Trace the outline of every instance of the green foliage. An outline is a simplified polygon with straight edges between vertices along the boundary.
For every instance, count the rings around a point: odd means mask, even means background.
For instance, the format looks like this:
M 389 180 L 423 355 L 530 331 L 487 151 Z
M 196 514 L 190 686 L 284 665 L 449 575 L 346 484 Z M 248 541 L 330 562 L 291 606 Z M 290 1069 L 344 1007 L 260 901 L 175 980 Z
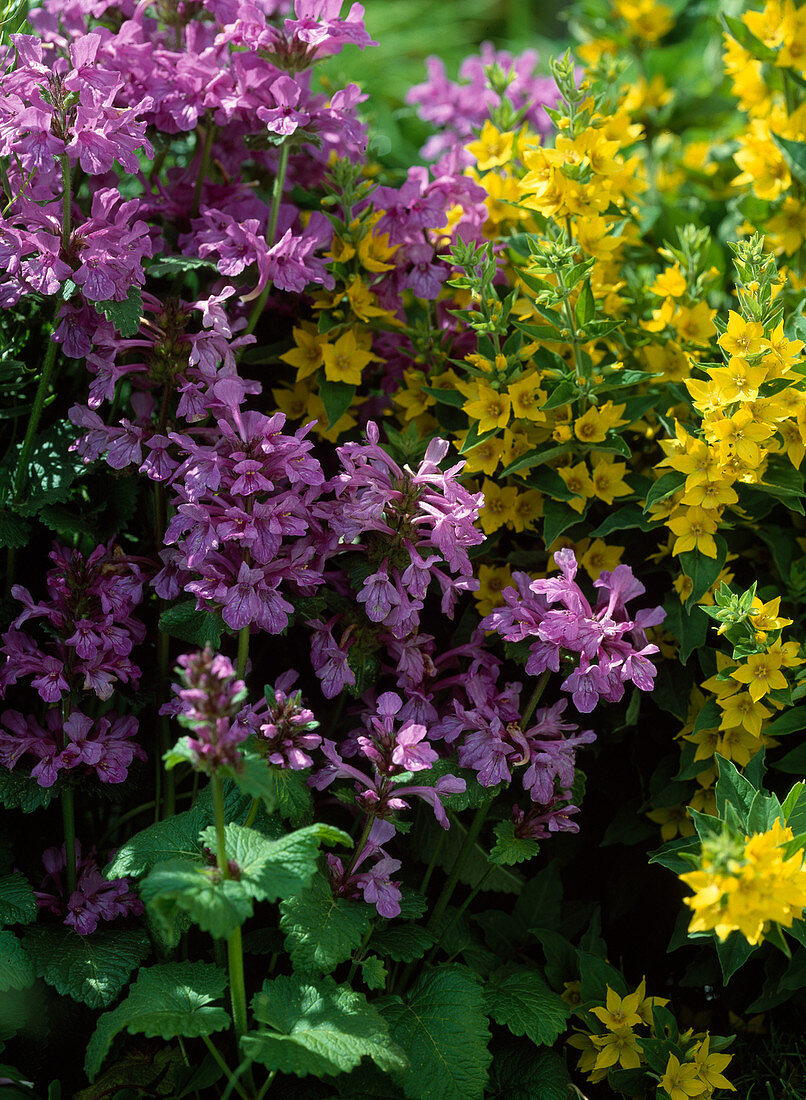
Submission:
M 536 969 L 524 967 L 514 968 L 507 967 L 493 973 L 485 986 L 485 999 L 488 1012 L 497 1023 L 507 1027 L 514 1036 L 526 1036 L 537 1045 L 551 1045 L 565 1028 L 571 1010 L 563 999 L 550 989 Z
M 162 612 L 159 619 L 159 627 L 162 632 L 201 648 L 208 646 L 214 649 L 219 648 L 222 634 L 226 628 L 218 612 L 211 609 L 197 609 L 195 600 L 184 600 L 172 605 Z
M 24 989 L 32 985 L 35 977 L 34 967 L 28 955 L 20 942 L 14 934 L 8 931 L 0 931 L 0 993 L 5 993 L 11 990 L 17 990 Z
M 475 975 L 465 967 L 453 964 L 422 973 L 404 1001 L 398 997 L 388 998 L 381 1010 L 388 1023 L 392 1040 L 402 1048 L 408 1059 L 408 1066 L 391 1074 L 411 1100 L 479 1100 L 484 1094 L 491 1058 L 488 1046 L 490 1036 L 482 990 Z
M 490 1074 L 490 1083 L 485 1095 L 488 1100 L 569 1100 L 571 1079 L 563 1057 L 557 1052 L 537 1049 L 527 1044 L 510 1044 L 505 1047 L 495 1048 Z
M 286 936 L 286 944 L 294 969 L 304 972 L 328 972 L 340 963 L 346 961 L 362 943 L 371 926 L 368 906 L 333 896 L 328 880 L 318 872 L 314 877 L 308 889 L 284 900 L 280 905 L 281 915 L 280 925 Z
M 112 300 L 93 303 L 97 311 L 104 314 L 122 337 L 127 338 L 137 336 L 143 311 L 142 293 L 139 286 L 134 285 L 129 288 L 127 298 L 123 301 Z
M 386 1021 L 362 994 L 338 984 L 330 977 L 317 979 L 294 974 L 267 981 L 252 1002 L 253 1013 L 261 1028 L 246 1035 L 243 1045 L 247 1055 L 271 1070 L 302 1076 L 313 1074 L 327 1076 L 350 1071 L 358 1065 L 363 1057 L 369 1057 L 384 1071 L 402 1070 L 407 1061 L 397 1044 L 391 1041 Z
M 505 821 L 497 824 L 494 829 L 496 840 L 494 845 L 489 854 L 490 861 L 495 864 L 512 865 L 526 861 L 537 855 L 540 849 L 538 842 L 530 838 L 523 838 L 515 836 L 513 821 Z
M 82 936 L 66 926 L 34 926 L 26 931 L 23 944 L 37 974 L 60 993 L 93 1008 L 104 1008 L 115 1000 L 131 974 L 148 953 L 149 943 L 144 933 L 138 930 L 100 927 L 92 935 Z
M 36 900 L 32 887 L 21 873 L 16 872 L 11 874 L 0 877 L 0 925 L 25 924 L 35 920 L 37 912 Z
M 116 1008 L 100 1017 L 87 1049 L 85 1068 L 90 1081 L 96 1077 L 116 1035 L 124 1029 L 131 1033 L 169 1040 L 178 1036 L 189 1038 L 213 1034 L 230 1026 L 230 1017 L 225 1009 L 212 1003 L 222 998 L 227 986 L 227 973 L 213 965 L 202 962 L 164 963 L 141 970 L 126 997 Z

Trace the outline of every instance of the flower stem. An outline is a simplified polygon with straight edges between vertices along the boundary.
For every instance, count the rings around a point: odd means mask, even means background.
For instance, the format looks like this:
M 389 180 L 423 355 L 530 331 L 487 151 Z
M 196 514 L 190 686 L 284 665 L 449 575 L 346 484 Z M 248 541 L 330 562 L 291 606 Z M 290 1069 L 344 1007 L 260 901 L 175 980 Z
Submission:
M 491 863 L 486 870 L 477 884 L 470 892 L 466 898 L 450 919 L 443 929 L 428 956 L 426 961 L 431 961 L 436 954 L 446 937 L 463 915 L 475 897 L 483 888 L 496 866 Z
M 269 248 L 273 246 L 275 237 L 280 205 L 287 172 L 290 148 L 287 141 L 280 148 L 280 156 L 278 168 L 273 187 L 267 241 Z M 271 284 L 267 283 L 253 308 L 245 331 L 247 335 L 252 333 L 265 307 L 271 288 Z
M 202 1037 L 210 1053 L 228 1080 L 232 1089 L 234 1089 L 243 1100 L 249 1100 L 247 1094 L 239 1084 L 232 1073 L 218 1050 L 208 1036 L 204 1035 Z
M 550 675 L 550 670 L 546 669 L 540 676 L 521 719 L 521 728 L 525 728 L 533 714 L 536 707 L 542 695 Z
M 168 670 L 170 659 L 170 638 L 163 630 L 157 630 L 157 650 L 159 699 L 163 700 L 167 694 Z M 176 779 L 174 769 L 169 769 L 162 778 L 164 784 L 163 805 L 163 819 L 174 816 L 176 805 Z M 159 755 L 157 763 L 158 772 L 162 773 L 162 755 L 171 748 L 170 722 L 167 715 L 161 715 L 158 720 L 159 724 Z M 158 796 L 155 813 L 159 819 L 160 801 Z
M 236 674 L 239 679 L 243 679 L 245 674 L 248 657 L 250 638 L 250 629 L 248 624 L 240 629 L 238 636 L 238 649 L 236 669 Z
M 263 1098 L 266 1094 L 271 1086 L 277 1074 L 277 1070 L 275 1068 L 269 1075 L 257 1095 L 255 1100 L 263 1100 Z
M 68 898 L 75 892 L 77 883 L 75 818 L 74 792 L 72 787 L 66 786 L 63 790 L 61 796 L 63 827 L 65 842 L 66 871 L 67 893 Z
M 242 940 L 241 930 L 239 926 L 227 939 L 227 956 L 231 1002 L 234 1026 L 239 1044 L 248 1027 Z M 231 877 L 226 854 L 225 819 L 222 783 L 219 774 L 214 774 L 211 778 L 211 786 L 216 837 L 217 861 L 218 869 L 224 879 Z
M 358 842 L 355 846 L 352 859 L 344 876 L 345 879 L 349 878 L 365 846 L 375 819 L 372 814 L 367 814 L 361 834 Z
M 205 134 L 199 169 L 195 183 L 191 212 L 191 218 L 198 215 L 202 190 L 210 163 L 211 151 L 216 129 L 215 123 L 210 118 Z
M 55 325 L 55 316 L 50 328 L 49 341 L 40 377 L 13 480 L 14 498 L 18 499 L 27 474 L 34 443 L 44 405 L 52 380 L 58 345 L 52 340 L 52 329 Z M 57 301 L 56 311 L 58 311 L 59 301 Z
M 444 913 L 455 889 L 464 866 L 471 853 L 486 818 L 492 799 L 482 805 L 476 812 L 469 827 L 464 841 L 458 853 L 443 889 L 432 911 L 425 929 L 430 931 L 436 926 Z

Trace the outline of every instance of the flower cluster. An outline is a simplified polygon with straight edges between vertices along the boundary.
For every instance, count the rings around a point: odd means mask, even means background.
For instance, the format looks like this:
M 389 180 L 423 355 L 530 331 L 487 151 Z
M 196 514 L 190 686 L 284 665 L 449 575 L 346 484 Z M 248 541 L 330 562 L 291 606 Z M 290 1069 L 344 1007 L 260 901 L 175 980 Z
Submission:
M 319 725 L 312 711 L 303 703 L 301 690 L 289 691 L 298 676 L 294 671 L 288 671 L 278 678 L 274 685 L 266 687 L 264 700 L 257 704 L 243 708 L 238 715 L 238 722 L 252 730 L 255 735 L 254 747 L 275 767 L 299 771 L 310 767 L 315 763 L 311 754 L 320 747 L 322 738 L 316 731 Z
M 535 638 L 529 645 L 529 657 L 525 667 L 528 674 L 539 675 L 547 671 L 559 672 L 561 659 L 566 654 L 577 654 L 576 666 L 561 684 L 562 689 L 570 693 L 577 709 L 585 714 L 592 711 L 601 697 L 614 703 L 623 697 L 625 682 L 631 682 L 642 691 L 652 691 L 655 668 L 648 657 L 658 651 L 658 646 L 647 642 L 645 630 L 662 622 L 666 614 L 662 608 L 644 609 L 630 617 L 626 604 L 646 591 L 627 565 L 620 565 L 611 573 L 603 572 L 593 585 L 600 591 L 595 608 L 591 606 L 576 582 L 577 562 L 573 550 L 565 549 L 554 554 L 563 578 L 532 581 L 526 574 L 513 573 L 517 586 L 503 590 L 504 607 L 495 610 L 482 621 L 482 627 L 496 631 L 507 641 L 520 642 Z
M 751 944 L 758 944 L 773 921 L 788 928 L 801 917 L 806 901 L 806 874 L 802 849 L 787 855 L 787 845 L 794 839 L 792 829 L 777 819 L 770 829 L 747 837 L 743 844 L 718 838 L 704 843 L 700 869 L 679 875 L 681 879 L 695 894 L 684 901 L 693 911 L 689 932 L 714 931 L 721 941 L 737 929 Z
M 214 654 L 208 647 L 204 651 L 180 656 L 178 662 L 181 682 L 173 687 L 177 700 L 177 717 L 182 726 L 193 732 L 186 742 L 193 765 L 198 770 L 213 774 L 223 765 L 236 765 L 242 756 L 239 747 L 250 731 L 236 720 L 246 694 L 244 682 L 237 678 L 232 661 L 220 654 Z
M 48 598 L 37 603 L 28 590 L 17 584 L 12 589 L 12 596 L 24 607 L 2 638 L 0 649 L 6 660 L 0 672 L 0 694 L 4 695 L 22 677 L 31 677 L 31 683 L 45 703 L 56 703 L 79 692 L 90 692 L 103 700 L 109 699 L 117 681 L 137 686 L 141 670 L 129 660 L 132 649 L 145 636 L 145 627 L 132 613 L 142 600 L 145 575 L 141 564 L 112 545 L 100 545 L 86 557 L 78 551 L 55 545 L 49 556 L 55 565 L 45 576 Z M 22 624 L 39 619 L 44 620 L 42 648 Z
M 47 872 L 36 895 L 37 905 L 63 919 L 63 923 L 83 936 L 91 935 L 101 922 L 112 921 L 120 917 L 141 915 L 144 911 L 143 903 L 130 888 L 129 882 L 124 878 L 106 879 L 92 853 L 82 858 L 80 842 L 76 842 L 76 867 L 78 876 L 75 890 L 68 896 L 64 878 L 65 864 L 65 848 L 49 848 L 42 854 L 42 861 Z

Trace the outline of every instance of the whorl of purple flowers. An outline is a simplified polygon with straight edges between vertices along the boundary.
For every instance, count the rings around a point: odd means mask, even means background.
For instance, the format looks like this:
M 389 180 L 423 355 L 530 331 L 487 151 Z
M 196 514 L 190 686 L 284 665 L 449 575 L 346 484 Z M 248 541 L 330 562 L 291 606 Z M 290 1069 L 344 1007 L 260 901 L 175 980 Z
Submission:
M 532 639 L 526 672 L 537 677 L 547 669 L 559 673 L 563 656 L 575 655 L 576 668 L 562 681 L 561 689 L 570 693 L 577 709 L 583 713 L 592 712 L 600 698 L 616 703 L 623 697 L 627 681 L 643 691 L 652 691 L 656 669 L 648 658 L 659 650 L 656 645 L 648 643 L 645 630 L 662 622 L 666 614 L 660 606 L 631 613 L 626 604 L 646 592 L 645 588 L 634 576 L 629 566 L 620 564 L 613 572 L 604 571 L 593 585 L 600 591 L 594 609 L 576 582 L 577 562 L 573 550 L 564 549 L 554 555 L 561 577 L 532 581 L 525 573 L 512 573 L 516 586 L 503 590 L 504 606 L 495 609 L 481 623 L 482 628 L 499 633 L 506 641 L 519 642 Z
M 95 931 L 99 923 L 130 915 L 141 915 L 144 911 L 143 902 L 131 891 L 126 878 L 106 879 L 92 855 L 82 858 L 80 843 L 76 840 L 76 864 L 78 877 L 75 891 L 67 897 L 64 876 L 66 862 L 64 844 L 61 849 L 49 848 L 41 856 L 46 872 L 39 891 L 35 891 L 37 905 L 61 918 L 64 924 L 73 928 L 79 935 L 89 935 Z
M 315 731 L 319 725 L 310 709 L 303 704 L 301 690 L 289 691 L 297 676 L 296 672 L 288 671 L 279 678 L 273 687 L 267 687 L 265 697 L 260 703 L 244 708 L 238 716 L 239 723 L 247 727 L 255 733 L 255 749 L 265 755 L 270 764 L 284 769 L 299 770 L 311 767 L 314 762 L 310 754 L 320 747 L 322 738 Z
M 246 692 L 243 680 L 238 679 L 232 662 L 225 656 L 213 653 L 209 647 L 202 651 L 180 656 L 178 661 L 181 683 L 173 686 L 178 702 L 178 719 L 181 725 L 191 731 L 188 743 L 196 769 L 211 774 L 224 765 L 237 765 L 241 757 L 239 746 L 249 734 L 249 730 L 235 720 L 242 707 Z

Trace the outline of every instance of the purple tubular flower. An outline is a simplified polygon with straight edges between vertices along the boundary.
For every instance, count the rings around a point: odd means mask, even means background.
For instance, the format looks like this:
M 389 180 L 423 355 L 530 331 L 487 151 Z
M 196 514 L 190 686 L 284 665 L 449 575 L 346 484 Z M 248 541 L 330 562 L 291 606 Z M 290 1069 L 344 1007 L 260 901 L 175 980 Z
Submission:
M 594 585 L 600 592 L 594 609 L 576 582 L 577 563 L 573 550 L 563 549 L 554 554 L 561 576 L 531 582 L 527 574 L 513 573 L 514 586 L 503 590 L 504 605 L 496 609 L 481 622 L 481 628 L 494 631 L 510 642 L 534 638 L 525 670 L 532 676 L 549 669 L 559 672 L 561 655 L 575 654 L 576 666 L 560 686 L 572 696 L 574 704 L 581 713 L 591 713 L 601 697 L 614 703 L 623 696 L 625 682 L 631 682 L 642 691 L 652 691 L 656 669 L 647 657 L 659 651 L 658 647 L 648 642 L 643 628 L 663 622 L 666 613 L 659 607 L 639 611 L 633 619 L 625 604 L 644 593 L 645 589 L 635 578 L 628 565 L 620 565 L 612 573 L 604 571 Z
M 179 703 L 178 722 L 194 734 L 187 741 L 193 753 L 195 769 L 211 774 L 223 765 L 237 766 L 242 756 L 238 747 L 249 734 L 248 728 L 234 720 L 240 711 L 245 695 L 245 683 L 236 677 L 235 669 L 228 657 L 214 654 L 208 646 L 205 650 L 180 656 L 178 660 L 181 684 L 172 686 Z
M 37 905 L 63 919 L 63 923 L 72 928 L 80 935 L 91 935 L 102 921 L 109 921 L 130 915 L 141 915 L 144 911 L 144 905 L 130 889 L 128 881 L 124 878 L 106 880 L 92 855 L 82 858 L 80 843 L 76 841 L 77 882 L 75 891 L 67 898 L 63 874 L 66 865 L 65 848 L 49 848 L 43 854 L 42 859 L 47 873 L 39 891 L 35 891 Z

